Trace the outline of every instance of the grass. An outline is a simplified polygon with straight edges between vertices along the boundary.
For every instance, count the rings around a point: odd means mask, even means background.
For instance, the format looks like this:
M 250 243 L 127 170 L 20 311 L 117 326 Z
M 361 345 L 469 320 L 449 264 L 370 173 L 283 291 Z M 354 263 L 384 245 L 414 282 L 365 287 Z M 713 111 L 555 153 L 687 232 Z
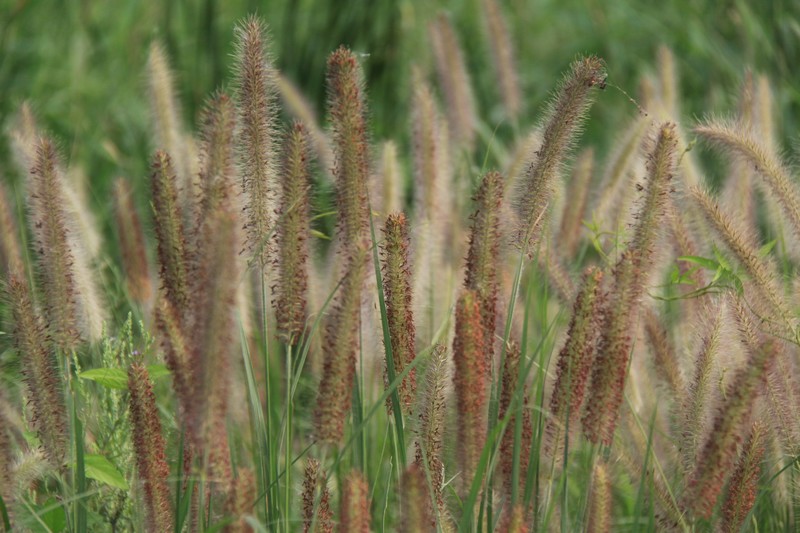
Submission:
M 800 401 L 798 316 L 794 304 L 797 270 L 796 172 L 782 152 L 797 134 L 797 6 L 779 1 L 768 6 L 622 3 L 612 5 L 509 2 L 501 6 L 523 99 L 520 112 L 508 113 L 490 52 L 509 44 L 488 42 L 482 0 L 449 1 L 435 27 L 440 10 L 415 0 L 380 0 L 361 10 L 305 0 L 258 6 L 246 1 L 100 4 L 0 0 L 0 173 L 7 198 L 0 198 L 0 254 L 4 286 L 30 291 L 34 309 L 21 312 L 14 291 L 5 291 L 0 366 L 0 531 L 146 531 L 166 522 L 177 531 L 792 531 L 796 528 Z M 194 126 L 209 94 L 220 88 L 241 103 L 233 62 L 237 26 L 252 11 L 269 24 L 270 60 L 309 103 L 309 116 L 288 95 L 254 112 L 277 140 L 292 118 L 304 121 L 294 167 L 257 142 L 246 153 L 271 159 L 264 181 L 279 167 L 311 190 L 311 203 L 264 197 L 264 209 L 240 210 L 256 189 L 241 190 L 241 176 L 261 176 L 247 168 L 240 131 L 222 121 Z M 154 199 L 147 176 L 155 128 L 146 87 L 147 50 L 154 39 L 163 43 L 175 73 L 179 125 L 168 126 L 176 152 L 159 158 L 158 168 L 195 164 L 196 189 L 163 172 L 167 198 Z M 124 228 L 145 244 L 143 261 L 129 262 L 109 198 L 117 175 L 128 177 L 142 225 Z M 551 413 L 555 383 L 564 382 L 571 400 L 574 375 L 556 380 L 575 345 L 592 363 L 579 413 Z M 397 270 L 405 285 L 391 287 L 382 228 L 392 202 L 408 219 L 408 264 Z M 560 219 L 570 214 L 569 184 L 575 153 L 593 146 L 588 201 L 574 234 L 566 235 Z M 310 283 L 292 303 L 306 320 L 301 332 L 288 334 L 274 310 L 282 282 L 304 276 Z M 128 376 L 132 363 L 145 364 L 156 403 L 144 420 L 132 420 Z M 605 273 L 597 314 L 579 321 L 580 272 L 592 264 Z M 399 156 L 390 187 L 375 161 L 383 140 L 395 141 Z M 30 202 L 31 164 L 61 169 L 49 188 Z M 48 426 L 35 398 L 44 389 L 64 413 L 67 427 Z M 38 374 L 25 364 L 37 354 L 21 329 L 26 323 L 55 366 Z M 503 177 L 502 199 L 469 198 L 496 167 Z M 414 94 L 419 78 L 435 89 L 422 118 Z M 65 163 L 37 147 L 39 133 L 55 138 Z M 296 211 L 307 214 L 301 240 L 286 227 Z M 519 347 L 518 373 L 503 381 L 512 344 Z M 650 312 L 665 336 L 644 335 L 643 314 Z M 623 168 L 613 162 L 624 143 L 638 147 Z M 424 473 L 424 495 L 409 489 L 415 467 Z M 312 458 L 319 461 L 321 481 L 303 479 Z M 36 124 L 20 123 L 18 111 L 29 101 Z M 623 130 L 637 112 L 646 126 L 626 136 Z M 461 51 L 448 42 L 441 20 L 452 23 Z M 719 340 L 713 345 L 709 316 L 721 316 Z M 608 183 L 620 183 L 619 198 L 600 199 Z M 130 291 L 133 279 L 148 279 L 153 290 Z M 101 334 L 86 326 L 93 315 L 105 318 Z M 242 106 L 235 111 L 240 125 L 255 111 Z M 392 308 L 401 300 L 413 308 L 413 318 Z M 453 75 L 462 54 L 468 80 Z M 411 335 L 412 354 L 395 342 Z M 696 407 L 691 434 L 684 410 Z M 274 221 L 244 219 L 266 212 Z M 438 36 L 443 55 L 428 45 Z M 341 383 L 321 379 L 334 370 Z

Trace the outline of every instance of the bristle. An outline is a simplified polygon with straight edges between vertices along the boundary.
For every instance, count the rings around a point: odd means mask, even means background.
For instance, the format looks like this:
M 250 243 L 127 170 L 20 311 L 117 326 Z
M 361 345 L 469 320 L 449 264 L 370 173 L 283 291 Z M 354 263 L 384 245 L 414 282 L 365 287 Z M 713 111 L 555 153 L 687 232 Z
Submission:
M 736 533 L 740 531 L 747 516 L 755 502 L 761 470 L 761 464 L 764 454 L 767 435 L 766 427 L 762 424 L 757 422 L 753 427 L 741 452 L 729 484 L 728 492 L 722 507 L 722 525 L 721 530 L 725 533 Z
M 444 465 L 442 453 L 446 422 L 445 390 L 450 377 L 448 371 L 448 353 L 446 347 L 440 343 L 433 348 L 425 375 L 423 390 L 420 396 L 419 405 L 415 411 L 419 413 L 416 431 L 417 438 L 415 464 L 419 465 L 422 470 L 429 473 L 435 502 L 438 507 L 442 509 L 444 502 L 442 493 L 444 481 Z
M 236 73 L 237 99 L 239 122 L 239 133 L 237 141 L 240 159 L 240 170 L 246 198 L 246 211 L 247 247 L 250 255 L 263 270 L 270 261 L 272 249 L 270 236 L 275 228 L 275 206 L 276 194 L 279 189 L 276 173 L 277 159 L 276 155 L 275 104 L 275 72 L 269 55 L 264 26 L 257 17 L 249 17 L 236 29 L 237 51 Z
M 114 189 L 114 197 L 116 226 L 118 234 L 120 251 L 126 279 L 126 285 L 131 298 L 142 306 L 149 301 L 152 293 L 151 281 L 143 231 L 140 219 L 133 200 L 133 193 L 129 182 L 123 178 L 116 178 Z
M 497 302 L 499 286 L 498 277 L 498 269 L 500 262 L 500 245 L 501 237 L 500 230 L 501 208 L 503 200 L 503 177 L 497 172 L 492 171 L 485 174 L 474 198 L 475 210 L 471 216 L 472 221 L 466 270 L 465 288 L 475 292 L 480 308 L 487 365 L 492 365 L 494 349 L 497 318 Z
M 147 528 L 152 531 L 171 531 L 173 527 L 172 499 L 168 483 L 168 479 L 170 472 L 165 453 L 166 444 L 162 432 L 157 405 L 150 378 L 144 365 L 134 362 L 128 369 L 128 387 L 130 394 L 130 413 L 134 448 L 139 478 L 143 488 Z
M 317 460 L 310 457 L 306 463 L 302 494 L 303 504 L 303 533 L 333 533 L 332 515 L 329 506 L 329 492 L 327 486 L 327 476 Z M 319 496 L 317 496 L 318 490 L 319 486 Z
M 425 475 L 425 471 L 416 464 L 412 464 L 403 474 L 400 485 L 401 511 L 398 533 L 415 533 L 429 530 L 435 521 L 430 502 L 428 486 Z
M 725 482 L 734 466 L 737 445 L 741 442 L 742 433 L 752 414 L 755 400 L 763 383 L 768 368 L 773 360 L 776 347 L 774 341 L 768 340 L 751 350 L 747 361 L 737 372 L 726 391 L 726 398 L 718 410 L 712 428 L 701 450 L 684 496 L 684 504 L 702 517 L 709 518 L 724 487 Z
M 556 378 L 550 401 L 550 413 L 545 430 L 546 440 L 545 449 L 553 458 L 559 455 L 565 440 L 564 429 L 568 426 L 574 429 L 580 417 L 587 383 L 595 356 L 602 318 L 601 314 L 605 298 L 602 288 L 603 272 L 595 267 L 588 267 L 584 273 L 580 292 L 575 299 L 572 316 L 567 334 L 567 340 L 558 357 Z
M 152 162 L 151 185 L 153 212 L 162 291 L 172 307 L 181 316 L 189 307 L 189 276 L 190 260 L 185 229 L 179 206 L 178 186 L 170 157 L 165 151 L 156 151 Z
M 338 532 L 342 533 L 370 533 L 369 488 L 366 480 L 360 472 L 354 470 L 344 478 L 340 506 L 340 519 Z
M 586 219 L 587 207 L 591 180 L 594 168 L 594 150 L 589 148 L 582 151 L 578 156 L 569 182 L 566 196 L 568 200 L 565 204 L 558 235 L 557 244 L 562 256 L 570 259 L 574 257 L 580 242 L 583 224 Z
M 415 358 L 415 336 L 411 284 L 411 272 L 408 262 L 409 238 L 405 215 L 401 212 L 388 215 L 384 228 L 384 243 L 382 249 L 383 292 L 385 296 L 387 320 L 390 334 L 394 371 L 396 376 L 402 373 Z M 398 386 L 398 393 L 403 410 L 407 415 L 411 414 L 413 400 L 416 394 L 416 372 L 413 368 Z
M 308 254 L 307 238 L 310 228 L 309 206 L 310 202 L 310 155 L 308 149 L 307 130 L 301 123 L 295 122 L 284 141 L 281 175 L 282 189 L 279 212 L 281 223 L 278 229 L 278 276 L 277 287 L 278 297 L 275 305 L 278 333 L 286 344 L 296 344 L 302 336 L 307 316 L 308 270 L 307 264 Z
M 608 466 L 603 459 L 595 463 L 591 484 L 591 489 L 588 514 L 587 533 L 610 533 L 612 530 L 612 503 L 611 480 Z
M 693 131 L 720 148 L 730 151 L 744 159 L 765 182 L 773 198 L 782 208 L 784 216 L 793 229 L 796 239 L 800 239 L 800 193 L 789 171 L 773 151 L 744 126 L 735 122 L 715 120 L 710 120 L 694 128 Z
M 512 119 L 516 118 L 522 107 L 522 97 L 515 62 L 515 56 L 507 23 L 496 0 L 482 0 L 483 13 L 488 33 L 488 40 L 492 55 L 492 62 L 499 86 L 501 95 L 507 116 Z
M 541 228 L 546 222 L 546 214 L 553 195 L 554 185 L 560 174 L 569 150 L 580 133 L 586 114 L 593 101 L 592 95 L 594 87 L 601 86 L 605 79 L 605 70 L 602 61 L 593 55 L 573 62 L 570 71 L 563 79 L 550 105 L 548 114 L 543 123 L 543 141 L 525 175 L 518 183 L 514 204 L 519 224 L 517 235 L 517 242 L 530 256 L 541 239 Z
M 485 445 L 488 410 L 488 383 L 489 371 L 478 296 L 474 291 L 464 290 L 456 305 L 455 334 L 453 344 L 453 357 L 455 368 L 454 379 L 458 416 L 458 455 L 461 477 L 462 490 L 466 492 L 472 484 L 482 449 Z
M 188 217 L 192 212 L 196 195 L 194 180 L 194 173 L 191 161 L 192 148 L 187 145 L 189 141 L 181 122 L 181 112 L 176 94 L 175 83 L 165 49 L 160 43 L 153 41 L 150 46 L 147 69 L 148 77 L 149 103 L 155 132 L 153 149 L 163 149 L 172 156 L 177 178 L 180 182 L 179 204 L 182 215 Z
M 0 275 L 5 277 L 11 274 L 22 275 L 24 269 L 21 250 L 19 229 L 14 214 L 13 205 L 9 200 L 9 190 L 5 183 L 0 182 Z
M 34 235 L 39 282 L 44 294 L 44 306 L 49 335 L 58 348 L 66 353 L 76 346 L 78 339 L 78 323 L 77 318 L 80 314 L 76 299 L 77 288 L 75 283 L 74 258 L 69 242 L 64 206 L 58 157 L 55 146 L 51 140 L 43 138 L 37 142 L 34 159 L 34 164 L 30 171 L 29 196 L 29 221 Z
M 428 33 L 434 58 L 440 86 L 446 103 L 448 128 L 454 138 L 455 144 L 471 153 L 474 143 L 477 119 L 473 92 L 463 53 L 455 31 L 447 15 L 441 13 L 429 24 Z
M 512 341 L 506 350 L 504 367 L 502 373 L 498 415 L 498 420 L 503 420 L 508 414 L 513 407 L 514 411 L 511 415 L 499 447 L 500 460 L 500 470 L 502 477 L 504 494 L 510 504 L 513 500 L 514 495 L 520 498 L 524 493 L 533 437 L 533 429 L 531 417 L 527 381 L 524 377 L 520 384 L 520 376 L 521 352 L 518 344 Z M 518 454 L 518 484 L 515 494 L 513 485 L 513 468 L 515 448 Z M 519 423 L 521 429 L 518 446 L 515 446 L 517 417 L 522 417 Z M 511 405 L 519 397 L 518 403 Z

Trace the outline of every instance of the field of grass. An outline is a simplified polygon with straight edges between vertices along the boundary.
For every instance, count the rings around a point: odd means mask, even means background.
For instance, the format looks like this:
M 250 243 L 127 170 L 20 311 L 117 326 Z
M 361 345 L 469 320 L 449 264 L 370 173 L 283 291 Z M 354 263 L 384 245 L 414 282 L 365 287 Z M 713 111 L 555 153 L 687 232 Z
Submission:
M 416 0 L 377 0 L 361 6 L 309 0 L 133 2 L 114 3 L 0 0 L 0 316 L 0 531 L 285 531 L 592 531 L 796 531 L 800 509 L 800 308 L 800 187 L 792 161 L 800 111 L 800 10 L 794 2 L 749 3 L 557 2 L 454 0 L 438 6 Z

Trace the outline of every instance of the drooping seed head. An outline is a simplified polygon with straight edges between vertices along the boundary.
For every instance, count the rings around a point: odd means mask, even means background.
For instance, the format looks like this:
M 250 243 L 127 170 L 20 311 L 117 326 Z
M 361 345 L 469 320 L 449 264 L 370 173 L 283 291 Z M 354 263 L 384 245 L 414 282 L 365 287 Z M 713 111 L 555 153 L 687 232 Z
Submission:
M 560 175 L 570 149 L 579 135 L 586 114 L 593 101 L 593 88 L 603 86 L 605 79 L 605 70 L 602 60 L 594 56 L 579 59 L 572 63 L 570 72 L 566 74 L 551 103 L 542 127 L 542 143 L 537 152 L 525 175 L 518 183 L 515 195 L 514 207 L 518 218 L 517 242 L 529 255 L 533 255 L 534 249 L 541 239 L 541 228 L 546 224 L 546 214 L 553 197 L 555 183 Z

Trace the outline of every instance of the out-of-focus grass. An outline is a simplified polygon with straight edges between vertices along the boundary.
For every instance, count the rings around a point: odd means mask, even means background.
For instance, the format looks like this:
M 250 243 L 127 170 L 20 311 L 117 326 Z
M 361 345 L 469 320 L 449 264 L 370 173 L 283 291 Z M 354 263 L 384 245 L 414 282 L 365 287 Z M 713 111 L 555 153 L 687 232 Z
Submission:
M 205 95 L 231 79 L 228 69 L 232 28 L 248 12 L 258 12 L 270 24 L 277 64 L 320 109 L 324 99 L 323 68 L 327 53 L 343 42 L 362 54 L 371 102 L 372 128 L 376 138 L 407 138 L 408 67 L 411 62 L 429 64 L 430 55 L 426 40 L 426 21 L 441 7 L 451 12 L 462 39 L 483 117 L 498 123 L 502 119 L 478 0 L 457 0 L 435 3 L 419 0 L 382 0 L 344 3 L 309 0 L 252 1 L 180 0 L 173 2 L 108 2 L 40 0 L 0 0 L 0 123 L 4 123 L 24 99 L 32 102 L 45 126 L 62 140 L 65 152 L 89 174 L 97 198 L 105 198 L 112 175 L 142 176 L 150 149 L 143 74 L 148 42 L 155 37 L 165 42 L 177 72 L 185 122 L 193 125 Z M 652 69 L 656 47 L 663 42 L 675 51 L 686 118 L 729 108 L 746 64 L 772 77 L 779 106 L 788 111 L 800 111 L 800 73 L 794 67 L 800 58 L 800 4 L 787 0 L 760 3 L 629 0 L 602 2 L 508 0 L 504 5 L 517 51 L 525 102 L 522 124 L 531 123 L 558 73 L 579 53 L 596 53 L 608 61 L 610 81 L 635 96 L 639 73 Z M 584 142 L 606 144 L 621 123 L 621 114 L 636 112 L 618 92 L 597 108 Z M 794 139 L 797 133 L 796 113 L 786 113 L 781 123 L 784 140 Z M 0 140 L 0 160 L 7 169 L 8 143 Z

